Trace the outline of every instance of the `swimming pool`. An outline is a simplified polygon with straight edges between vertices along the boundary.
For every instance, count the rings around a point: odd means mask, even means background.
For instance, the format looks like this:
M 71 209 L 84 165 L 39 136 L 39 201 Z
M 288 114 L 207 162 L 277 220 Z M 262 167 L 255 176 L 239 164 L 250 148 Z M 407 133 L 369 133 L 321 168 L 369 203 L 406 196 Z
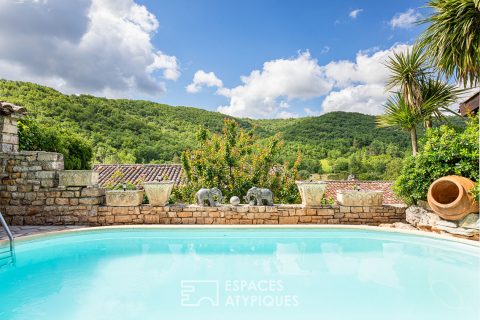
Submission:
M 117 319 L 297 319 L 445 319 L 476 318 L 479 313 L 479 246 L 414 234 L 350 228 L 303 228 L 213 228 L 95 228 L 87 230 L 66 232 L 16 242 L 16 266 L 0 267 L 0 319 Z

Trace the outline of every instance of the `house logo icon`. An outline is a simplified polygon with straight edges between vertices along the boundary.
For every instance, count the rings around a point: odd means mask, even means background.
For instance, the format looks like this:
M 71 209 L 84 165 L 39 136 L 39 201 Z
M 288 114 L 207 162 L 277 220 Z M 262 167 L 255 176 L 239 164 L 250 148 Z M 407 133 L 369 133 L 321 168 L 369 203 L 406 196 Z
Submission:
M 215 280 L 181 280 L 181 305 L 185 307 L 197 307 L 209 305 L 210 306 L 215 307 L 219 306 L 219 281 Z

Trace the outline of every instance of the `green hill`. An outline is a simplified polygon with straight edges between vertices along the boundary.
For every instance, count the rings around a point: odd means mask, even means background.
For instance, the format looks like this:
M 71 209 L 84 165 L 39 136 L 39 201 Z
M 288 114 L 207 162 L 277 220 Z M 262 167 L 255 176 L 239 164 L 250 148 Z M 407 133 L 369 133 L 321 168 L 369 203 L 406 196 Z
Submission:
M 4 80 L 0 80 L 0 99 L 26 107 L 31 117 L 44 125 L 61 126 L 82 136 L 91 142 L 94 152 L 94 162 L 104 162 L 108 163 L 123 162 L 151 163 L 178 162 L 183 149 L 195 147 L 195 133 L 201 125 L 217 132 L 221 130 L 226 115 L 201 109 L 181 106 L 176 107 L 142 100 L 109 99 L 85 95 L 66 95 L 47 87 L 31 83 Z M 259 120 L 245 119 L 234 119 L 246 128 L 255 127 L 259 137 L 264 138 L 281 131 L 286 146 L 279 160 L 293 160 L 299 150 L 303 155 L 302 169 L 312 173 L 328 171 L 353 171 L 356 157 L 368 162 L 365 158 L 383 156 L 384 165 L 376 169 L 379 173 L 374 178 L 384 178 L 387 162 L 395 158 L 401 158 L 409 146 L 408 134 L 395 130 L 375 127 L 375 117 L 357 113 L 333 112 L 321 116 L 292 119 Z M 330 168 L 325 168 L 325 159 L 328 159 Z

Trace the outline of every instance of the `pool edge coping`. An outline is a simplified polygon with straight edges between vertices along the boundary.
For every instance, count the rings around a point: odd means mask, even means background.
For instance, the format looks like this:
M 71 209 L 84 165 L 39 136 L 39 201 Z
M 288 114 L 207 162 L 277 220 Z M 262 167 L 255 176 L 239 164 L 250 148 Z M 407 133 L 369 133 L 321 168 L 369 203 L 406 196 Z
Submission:
M 306 224 L 302 225 L 296 224 L 268 225 L 166 225 L 154 224 L 152 225 L 125 225 L 103 226 L 91 227 L 87 226 L 71 229 L 41 232 L 36 234 L 22 236 L 14 238 L 16 243 L 26 242 L 48 237 L 52 237 L 64 234 L 71 234 L 84 232 L 90 232 L 106 230 L 125 229 L 333 229 L 342 229 L 359 230 L 374 231 L 414 235 L 460 243 L 480 248 L 480 241 L 466 239 L 430 232 L 419 230 L 415 230 L 399 229 L 386 227 L 357 225 L 320 225 Z M 8 239 L 0 240 L 0 245 L 6 244 L 10 241 Z

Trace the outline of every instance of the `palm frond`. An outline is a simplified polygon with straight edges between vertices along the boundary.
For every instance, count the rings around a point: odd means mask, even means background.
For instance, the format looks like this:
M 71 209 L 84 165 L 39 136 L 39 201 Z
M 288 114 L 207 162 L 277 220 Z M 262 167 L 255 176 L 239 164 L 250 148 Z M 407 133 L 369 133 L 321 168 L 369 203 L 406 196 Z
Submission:
M 474 86 L 479 83 L 480 75 L 480 0 L 430 0 L 427 6 L 433 9 L 434 13 L 430 16 L 420 22 L 429 25 L 419 39 L 419 45 L 424 48 L 427 55 L 443 74 L 449 77 L 453 76 L 465 86 Z

